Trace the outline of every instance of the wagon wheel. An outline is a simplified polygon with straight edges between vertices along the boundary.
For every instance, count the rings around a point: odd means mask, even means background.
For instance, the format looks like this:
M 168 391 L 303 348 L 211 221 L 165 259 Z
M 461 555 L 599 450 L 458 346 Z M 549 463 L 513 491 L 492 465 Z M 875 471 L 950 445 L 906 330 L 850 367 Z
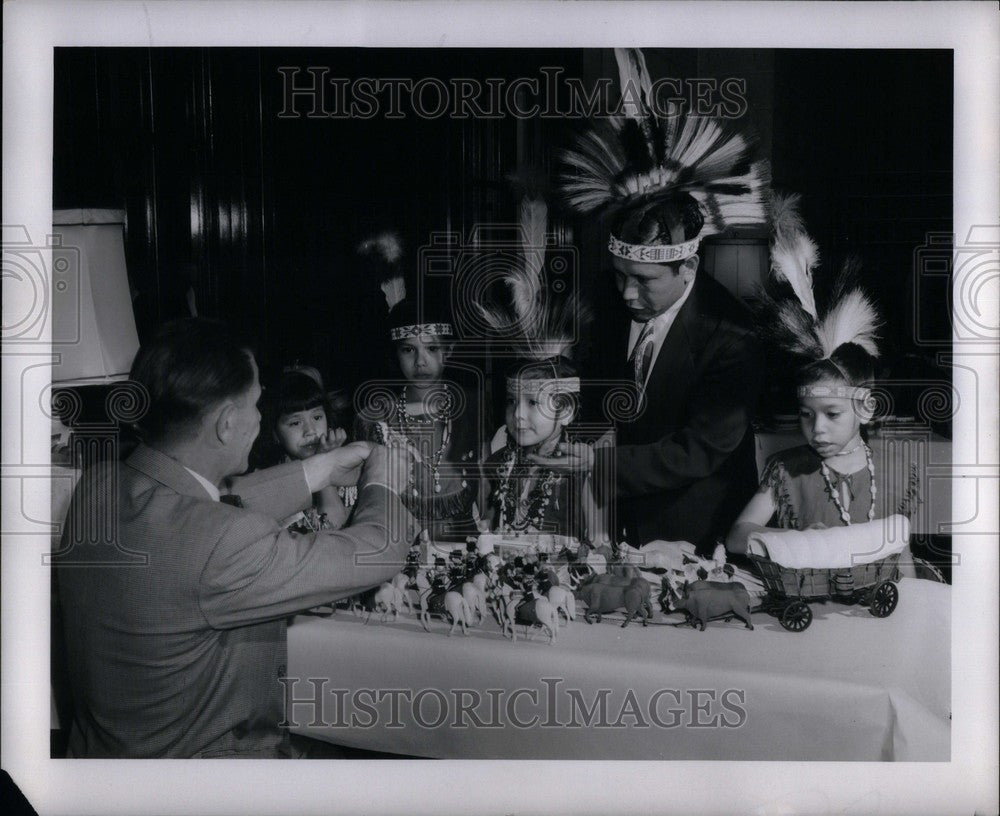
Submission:
M 781 615 L 780 623 L 786 630 L 794 632 L 800 632 L 805 630 L 811 623 L 813 615 L 811 610 L 808 605 L 800 601 L 796 601 L 787 606 Z
M 873 616 L 881 618 L 887 617 L 893 612 L 897 605 L 898 601 L 898 590 L 895 584 L 889 581 L 885 581 L 877 585 L 872 593 L 869 611 Z

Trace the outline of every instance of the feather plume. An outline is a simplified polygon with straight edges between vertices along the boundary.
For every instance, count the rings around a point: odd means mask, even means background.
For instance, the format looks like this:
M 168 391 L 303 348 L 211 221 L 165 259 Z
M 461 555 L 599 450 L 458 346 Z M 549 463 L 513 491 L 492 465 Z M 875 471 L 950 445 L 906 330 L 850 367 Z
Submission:
M 773 294 L 768 288 L 760 287 L 755 295 L 756 306 L 755 313 L 758 333 L 767 348 L 784 351 L 794 356 L 815 360 L 822 358 L 823 354 L 822 345 L 817 333 L 817 324 L 814 318 L 794 299 Z
M 644 116 L 636 118 L 618 117 L 599 121 L 577 139 L 573 146 L 560 155 L 566 168 L 561 177 L 562 190 L 569 206 L 581 213 L 611 215 L 626 207 L 656 206 L 683 192 L 691 193 L 707 216 L 702 235 L 718 233 L 730 226 L 760 224 L 766 221 L 765 190 L 769 182 L 769 170 L 766 162 L 751 162 L 751 144 L 743 135 L 730 132 L 719 121 L 705 117 L 659 117 L 648 111 Z
M 486 325 L 499 336 L 517 341 L 526 357 L 542 360 L 558 356 L 570 357 L 571 350 L 578 340 L 581 329 L 589 320 L 589 311 L 570 296 L 556 300 L 543 286 L 547 223 L 547 206 L 540 198 L 525 198 L 522 202 L 520 214 L 520 228 L 521 244 L 518 260 L 510 266 L 502 278 L 509 296 L 508 304 L 486 306 L 475 304 Z
M 508 308 L 475 304 L 486 325 L 499 334 L 508 336 L 512 333 L 531 335 L 535 333 L 534 327 L 539 323 L 543 305 L 541 301 L 541 276 L 544 265 L 545 237 L 547 225 L 547 208 L 543 200 L 526 198 L 522 203 L 520 214 L 520 256 L 517 262 L 510 265 L 502 279 L 508 291 L 510 302 Z
M 639 117 L 649 103 L 652 90 L 644 55 L 640 49 L 633 49 L 615 48 L 614 52 L 618 66 L 623 105 L 627 114 L 632 117 Z
M 823 357 L 829 357 L 839 346 L 849 343 L 857 344 L 873 357 L 877 358 L 879 354 L 877 342 L 880 323 L 874 304 L 860 289 L 854 289 L 834 304 L 818 325 L 817 332 L 823 351 Z
M 797 193 L 785 194 L 774 191 L 771 198 L 771 219 L 773 232 L 778 239 L 805 232 L 805 226 L 799 211 L 801 195 Z
M 818 317 L 813 289 L 813 271 L 818 263 L 818 247 L 804 231 L 803 223 L 798 211 L 799 196 L 795 194 L 787 196 L 774 195 L 772 210 L 772 220 L 774 236 L 771 248 L 771 267 L 775 278 L 788 282 L 801 305 L 814 319 Z

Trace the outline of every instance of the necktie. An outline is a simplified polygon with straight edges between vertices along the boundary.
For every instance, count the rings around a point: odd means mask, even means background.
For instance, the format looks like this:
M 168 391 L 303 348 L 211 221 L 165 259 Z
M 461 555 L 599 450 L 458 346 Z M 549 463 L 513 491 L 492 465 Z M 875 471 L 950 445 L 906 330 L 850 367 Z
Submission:
M 640 393 L 644 391 L 645 381 L 649 370 L 653 349 L 653 321 L 649 320 L 645 325 L 641 332 L 633 349 L 630 359 L 633 369 L 635 384 Z
M 228 504 L 235 507 L 241 508 L 245 507 L 240 496 L 232 494 L 225 494 L 220 496 L 219 500 L 222 503 Z

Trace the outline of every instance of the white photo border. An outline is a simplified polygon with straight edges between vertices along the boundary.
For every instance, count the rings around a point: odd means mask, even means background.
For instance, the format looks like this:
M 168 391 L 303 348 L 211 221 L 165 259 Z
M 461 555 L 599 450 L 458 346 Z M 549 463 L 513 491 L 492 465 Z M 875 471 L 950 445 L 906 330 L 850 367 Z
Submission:
M 954 542 L 963 564 L 954 574 L 952 759 L 947 763 L 779 763 L 719 762 L 559 762 L 338 762 L 70 761 L 49 759 L 48 571 L 39 567 L 49 542 L 43 537 L 5 535 L 2 550 L 2 763 L 39 813 L 181 813 L 406 812 L 687 813 L 961 813 L 994 811 L 997 774 L 998 492 L 996 345 L 955 348 L 955 361 L 977 371 L 979 392 L 963 396 L 954 429 L 956 473 L 977 477 L 956 481 L 956 511 L 970 482 L 977 491 L 979 515 Z M 68 2 L 28 2 L 4 5 L 3 104 L 3 223 L 24 225 L 30 236 L 46 236 L 51 226 L 53 94 L 53 46 L 309 46 L 538 47 L 945 48 L 954 50 L 954 230 L 959 244 L 974 225 L 1000 225 L 998 170 L 1000 106 L 1000 22 L 993 3 L 578 3 Z M 16 439 L 48 439 L 49 421 L 39 413 L 22 412 L 22 371 L 48 356 L 43 346 L 34 362 L 5 346 L 3 360 L 3 457 L 5 476 L 21 454 Z M 997 300 L 987 298 L 980 318 L 998 326 Z M 984 434 L 977 439 L 969 430 L 977 412 Z M 4 497 L 3 517 L 21 512 Z M 459 805 L 445 791 L 457 788 L 464 794 Z

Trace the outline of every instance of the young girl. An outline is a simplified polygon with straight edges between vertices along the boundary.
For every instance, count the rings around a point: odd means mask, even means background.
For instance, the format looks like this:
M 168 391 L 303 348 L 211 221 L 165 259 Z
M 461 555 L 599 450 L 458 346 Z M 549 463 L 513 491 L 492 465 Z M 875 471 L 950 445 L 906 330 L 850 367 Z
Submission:
M 444 310 L 433 304 L 421 310 L 413 300 L 405 299 L 394 306 L 390 314 L 390 335 L 402 379 L 392 384 L 370 383 L 363 385 L 359 397 L 359 437 L 386 444 L 394 436 L 405 438 L 418 454 L 407 493 L 401 498 L 429 533 L 432 540 L 465 543 L 466 537 L 477 533 L 473 509 L 479 490 L 479 469 L 484 450 L 482 442 L 480 402 L 474 389 L 464 387 L 446 375 L 445 367 L 452 349 L 453 328 Z
M 273 391 L 265 391 L 264 417 L 255 459 L 258 466 L 272 465 L 292 459 L 307 459 L 318 452 L 341 446 L 346 440 L 346 432 L 341 428 L 330 428 L 333 411 L 318 372 L 309 366 L 287 370 L 282 376 Z M 340 529 L 349 515 L 348 506 L 354 502 L 356 488 L 327 487 L 314 495 L 313 507 L 286 520 L 284 525 L 301 533 L 326 529 Z
M 491 484 L 488 520 L 493 531 L 507 534 L 530 533 L 546 533 L 572 537 L 587 544 L 604 537 L 587 474 L 549 469 L 533 463 L 529 456 L 559 456 L 558 445 L 567 441 L 567 429 L 577 416 L 580 381 L 572 364 L 564 358 L 557 357 L 548 360 L 528 362 L 519 368 L 514 377 L 508 378 L 505 415 L 506 443 L 488 458 L 484 467 Z
M 775 314 L 770 321 L 771 340 L 797 357 L 797 390 L 800 428 L 807 444 L 778 452 L 767 461 L 759 490 L 734 523 L 725 543 L 730 551 L 744 554 L 749 534 L 765 526 L 799 530 L 863 523 L 895 514 L 912 515 L 919 501 L 916 465 L 906 479 L 888 478 L 890 470 L 880 454 L 867 443 L 863 428 L 873 417 L 871 390 L 874 384 L 874 364 L 877 357 L 876 333 L 879 321 L 872 303 L 856 288 L 833 300 L 822 319 L 818 319 L 811 289 L 811 268 L 815 261 L 815 248 L 802 230 L 792 201 L 791 227 L 787 216 L 779 224 L 772 253 L 776 273 L 790 282 L 798 300 L 768 301 Z M 783 201 L 776 209 L 789 208 Z

